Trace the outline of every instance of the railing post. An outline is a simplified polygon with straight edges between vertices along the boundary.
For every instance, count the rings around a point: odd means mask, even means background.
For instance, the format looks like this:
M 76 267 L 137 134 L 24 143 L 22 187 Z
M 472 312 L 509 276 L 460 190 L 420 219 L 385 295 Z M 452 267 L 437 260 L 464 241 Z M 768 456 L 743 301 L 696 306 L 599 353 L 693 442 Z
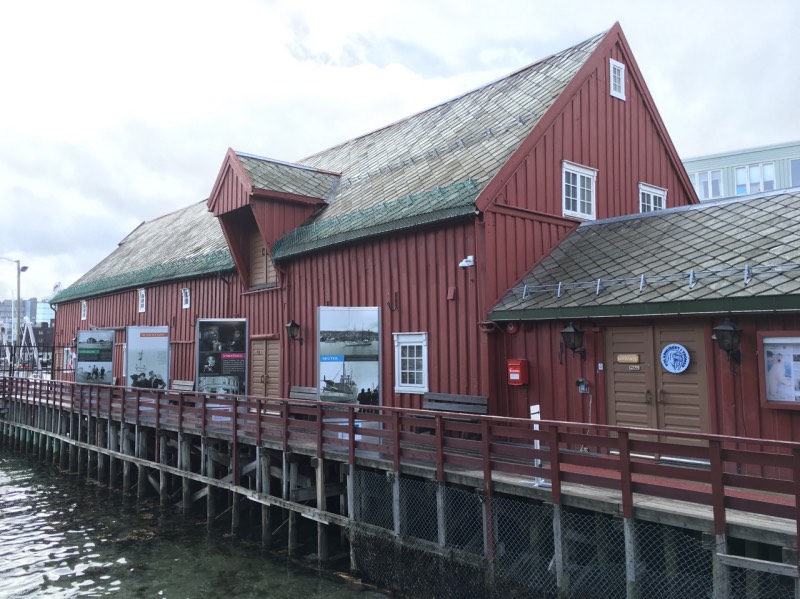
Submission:
M 729 595 L 729 567 L 720 560 L 718 556 L 727 554 L 726 533 L 726 520 L 721 441 L 717 439 L 709 439 L 710 474 L 711 480 L 713 513 L 715 540 L 715 549 L 712 557 L 713 567 L 713 599 L 727 599 Z
M 443 483 L 445 479 L 445 470 L 443 444 L 443 438 L 444 434 L 441 414 L 437 414 L 434 416 L 435 422 L 435 454 L 436 464 L 437 480 L 439 483 Z
M 399 478 L 400 466 L 400 445 L 399 416 L 399 411 L 392 409 L 392 429 L 393 451 L 393 470 Z

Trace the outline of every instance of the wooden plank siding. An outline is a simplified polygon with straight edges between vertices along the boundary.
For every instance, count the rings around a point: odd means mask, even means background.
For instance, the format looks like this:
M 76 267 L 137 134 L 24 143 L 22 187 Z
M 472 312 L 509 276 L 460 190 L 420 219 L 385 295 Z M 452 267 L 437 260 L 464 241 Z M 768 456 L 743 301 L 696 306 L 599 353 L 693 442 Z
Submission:
M 586 360 L 565 350 L 560 364 L 558 357 L 564 321 L 525 323 L 517 334 L 495 333 L 497 355 L 502 362 L 509 358 L 524 358 L 530 361 L 530 382 L 527 386 L 509 387 L 506 383 L 504 369 L 498 369 L 493 384 L 500 390 L 499 395 L 507 394 L 509 405 L 507 416 L 527 418 L 529 405 L 540 404 L 543 419 L 609 424 L 607 417 L 606 372 L 614 358 L 605 354 L 603 343 L 606 327 L 639 326 L 654 324 L 683 324 L 703 327 L 705 343 L 704 353 L 709 392 L 710 434 L 800 442 L 800 410 L 764 408 L 760 405 L 760 391 L 764 384 L 757 365 L 764 357 L 757 354 L 757 334 L 761 332 L 800 330 L 800 315 L 781 315 L 735 315 L 735 323 L 743 329 L 741 363 L 733 374 L 727 356 L 711 338 L 712 328 L 723 320 L 703 317 L 673 317 L 654 320 L 618 319 L 581 323 L 585 331 Z M 583 377 L 589 384 L 590 396 L 579 394 L 574 381 Z M 597 368 L 602 362 L 604 370 Z
M 229 149 L 219 173 L 210 196 L 213 201 L 209 207 L 216 217 L 248 206 L 252 190 L 252 184 L 244 169 L 236 158 L 234 152 Z
M 56 346 L 68 346 L 78 330 L 86 330 L 91 327 L 106 328 L 117 328 L 115 342 L 119 347 L 119 354 L 115 353 L 114 376 L 122 380 L 122 363 L 121 344 L 126 343 L 125 326 L 170 326 L 171 357 L 170 376 L 174 379 L 195 379 L 195 331 L 197 318 L 226 318 L 231 309 L 231 295 L 240 285 L 232 285 L 231 274 L 222 277 L 209 277 L 165 283 L 146 287 L 146 311 L 139 314 L 137 288 L 87 299 L 87 320 L 80 320 L 80 301 L 59 304 L 54 336 Z M 190 290 L 190 307 L 183 310 L 181 291 L 184 287 Z

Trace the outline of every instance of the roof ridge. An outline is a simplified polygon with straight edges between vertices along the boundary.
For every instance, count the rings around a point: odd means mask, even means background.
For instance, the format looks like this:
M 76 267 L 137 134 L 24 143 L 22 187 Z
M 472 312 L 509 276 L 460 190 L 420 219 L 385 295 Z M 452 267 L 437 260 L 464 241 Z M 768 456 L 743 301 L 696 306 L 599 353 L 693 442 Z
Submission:
M 574 51 L 581 46 L 588 45 L 605 37 L 611 29 L 610 28 L 591 36 L 573 45 L 558 51 L 509 73 L 457 95 L 439 103 L 396 120 L 383 126 L 348 139 L 300 159 L 300 162 L 306 162 L 353 142 L 376 134 L 396 126 L 400 124 L 458 101 L 472 94 L 477 93 L 501 82 L 510 79 L 554 58 Z

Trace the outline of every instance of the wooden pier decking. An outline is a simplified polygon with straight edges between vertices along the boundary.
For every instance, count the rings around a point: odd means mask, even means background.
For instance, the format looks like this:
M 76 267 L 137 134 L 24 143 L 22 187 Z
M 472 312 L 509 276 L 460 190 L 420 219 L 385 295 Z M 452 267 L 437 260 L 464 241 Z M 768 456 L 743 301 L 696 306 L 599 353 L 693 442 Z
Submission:
M 486 416 L 449 418 L 448 413 L 392 408 L 368 408 L 293 399 L 213 396 L 192 392 L 158 391 L 7 377 L 0 379 L 0 393 L 6 413 L 1 430 L 28 431 L 47 453 L 46 439 L 60 441 L 60 461 L 78 465 L 93 460 L 98 473 L 112 479 L 123 468 L 123 489 L 131 487 L 129 469 L 137 468 L 140 494 L 147 480 L 166 502 L 171 499 L 165 477 L 178 477 L 183 481 L 179 500 L 186 509 L 199 499 L 206 499 L 209 518 L 217 518 L 212 488 L 228 491 L 262 505 L 265 531 L 271 530 L 267 506 L 275 506 L 319 523 L 319 558 L 326 559 L 324 548 L 328 524 L 352 528 L 352 488 L 347 478 L 356 466 L 476 490 L 485 496 L 500 495 L 590 511 L 708 533 L 718 540 L 720 563 L 726 562 L 725 539 L 729 537 L 784 547 L 787 563 L 741 565 L 774 569 L 797 580 L 798 495 L 800 491 L 800 444 L 754 439 L 732 438 L 670 431 L 667 441 L 662 432 L 575 423 L 536 421 Z M 298 472 L 295 456 L 302 456 L 315 471 L 313 478 Z M 280 464 L 271 463 L 269 451 L 280 458 Z M 490 526 L 485 547 L 492 547 Z M 237 508 L 230 508 L 233 528 Z M 279 480 L 279 493 L 270 480 Z M 171 464 L 168 451 L 176 456 Z

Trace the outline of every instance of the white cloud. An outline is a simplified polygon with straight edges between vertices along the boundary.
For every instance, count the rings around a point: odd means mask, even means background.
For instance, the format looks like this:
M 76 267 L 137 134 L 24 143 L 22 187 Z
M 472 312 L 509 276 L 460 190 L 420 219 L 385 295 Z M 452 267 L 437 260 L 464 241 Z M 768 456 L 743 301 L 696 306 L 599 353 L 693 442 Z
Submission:
M 4 91 L 0 98 L 0 257 L 22 258 L 30 267 L 23 280 L 23 296 L 46 296 L 58 280 L 68 285 L 102 259 L 135 225 L 208 196 L 227 148 L 293 161 L 444 101 L 593 35 L 620 21 L 678 151 L 685 157 L 800 138 L 800 123 L 794 106 L 800 83 L 793 75 L 797 54 L 789 43 L 800 24 L 800 6 L 792 0 L 767 0 L 756 7 L 748 0 L 655 3 L 632 0 L 593 1 L 461 0 L 391 2 L 376 0 L 323 0 L 141 1 L 136 3 L 45 0 L 34 3 L 5 3 L 0 10 L 0 72 Z M 15 268 L 0 263 L 0 297 Z

